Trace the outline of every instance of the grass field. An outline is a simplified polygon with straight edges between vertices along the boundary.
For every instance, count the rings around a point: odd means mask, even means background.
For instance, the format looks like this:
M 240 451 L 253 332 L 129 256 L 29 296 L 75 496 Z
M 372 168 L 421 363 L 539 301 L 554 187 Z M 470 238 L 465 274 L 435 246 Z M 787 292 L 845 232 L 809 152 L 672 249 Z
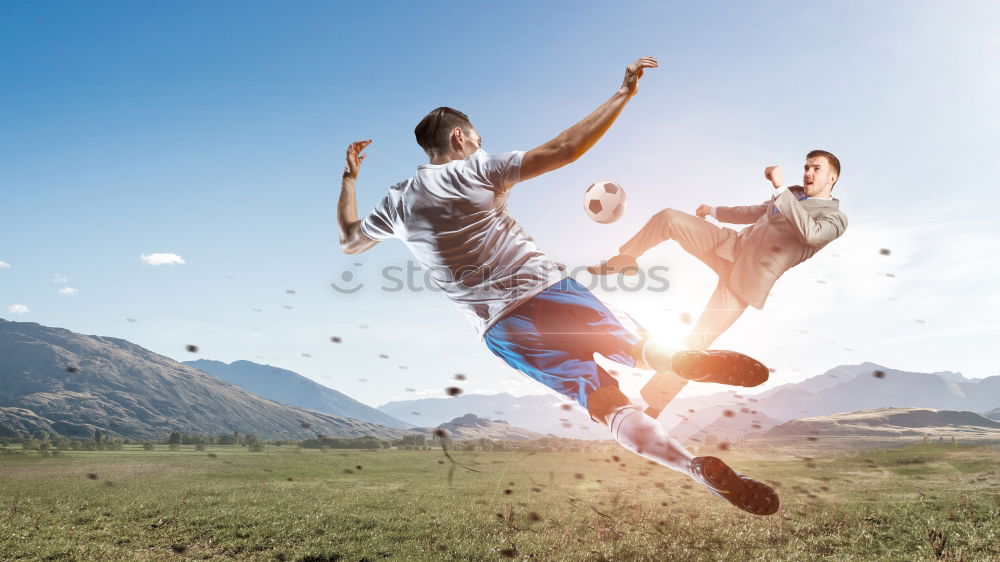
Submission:
M 547 454 L 457 452 L 454 459 L 478 472 L 457 468 L 449 485 L 450 463 L 440 451 L 297 450 L 272 447 L 262 454 L 211 446 L 208 452 L 128 449 L 114 452 L 68 452 L 62 456 L 4 455 L 0 464 L 0 560 L 169 560 L 200 559 L 274 560 L 501 560 L 505 559 L 584 560 L 1000 560 L 1000 452 L 990 447 L 924 445 L 801 458 L 762 450 L 716 452 L 742 472 L 777 486 L 783 509 L 766 519 L 742 513 L 682 476 L 610 447 L 607 452 Z

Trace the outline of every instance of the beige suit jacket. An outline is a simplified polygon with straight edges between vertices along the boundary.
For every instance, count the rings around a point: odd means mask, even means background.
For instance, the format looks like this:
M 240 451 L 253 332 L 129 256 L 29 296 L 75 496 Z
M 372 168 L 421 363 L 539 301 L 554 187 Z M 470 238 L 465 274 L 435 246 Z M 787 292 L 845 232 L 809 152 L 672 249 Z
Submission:
M 839 210 L 839 200 L 807 199 L 799 201 L 804 191 L 801 186 L 794 186 L 760 205 L 716 208 L 716 217 L 720 222 L 753 225 L 743 229 L 715 249 L 718 255 L 734 263 L 729 275 L 728 284 L 738 296 L 757 309 L 762 308 L 773 285 L 784 272 L 812 256 L 830 242 L 842 235 L 847 227 L 847 216 Z M 777 213 L 771 212 L 776 207 Z

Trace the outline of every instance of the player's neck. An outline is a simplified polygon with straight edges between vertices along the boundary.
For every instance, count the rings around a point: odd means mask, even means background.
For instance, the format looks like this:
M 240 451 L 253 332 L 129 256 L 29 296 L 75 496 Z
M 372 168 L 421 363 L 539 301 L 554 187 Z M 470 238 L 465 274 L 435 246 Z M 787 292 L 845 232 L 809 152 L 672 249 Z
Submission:
M 442 155 L 436 156 L 429 161 L 430 165 L 437 165 L 446 164 L 452 161 L 465 159 L 473 153 L 465 154 L 461 152 L 450 151 L 447 153 Z

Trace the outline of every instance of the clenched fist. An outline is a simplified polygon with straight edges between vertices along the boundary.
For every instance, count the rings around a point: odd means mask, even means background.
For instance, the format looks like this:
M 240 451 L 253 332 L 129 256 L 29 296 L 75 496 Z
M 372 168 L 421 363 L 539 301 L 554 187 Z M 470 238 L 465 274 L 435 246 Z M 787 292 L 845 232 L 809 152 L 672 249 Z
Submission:
M 697 208 L 695 212 L 696 216 L 700 218 L 705 218 L 712 213 L 712 207 L 708 205 L 704 204 L 700 204 Z
M 782 172 L 780 166 L 774 165 L 776 166 L 770 166 L 765 168 L 764 174 L 765 178 L 769 180 L 772 184 L 774 188 L 780 188 L 783 184 L 783 179 Z

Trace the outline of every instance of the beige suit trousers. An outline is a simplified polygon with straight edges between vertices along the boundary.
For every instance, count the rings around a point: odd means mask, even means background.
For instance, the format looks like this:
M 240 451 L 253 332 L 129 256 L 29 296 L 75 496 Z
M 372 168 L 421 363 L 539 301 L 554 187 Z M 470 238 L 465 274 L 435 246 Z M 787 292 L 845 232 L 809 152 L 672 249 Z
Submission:
M 620 253 L 637 258 L 653 247 L 667 240 L 676 240 L 684 250 L 696 257 L 715 271 L 719 278 L 714 291 L 693 329 L 685 339 L 684 343 L 690 350 L 707 350 L 715 340 L 739 318 L 748 305 L 727 285 L 733 262 L 718 255 L 716 249 L 724 245 L 732 246 L 737 233 L 733 230 L 719 227 L 701 218 L 673 209 L 665 209 L 653 215 L 643 228 L 620 248 Z

